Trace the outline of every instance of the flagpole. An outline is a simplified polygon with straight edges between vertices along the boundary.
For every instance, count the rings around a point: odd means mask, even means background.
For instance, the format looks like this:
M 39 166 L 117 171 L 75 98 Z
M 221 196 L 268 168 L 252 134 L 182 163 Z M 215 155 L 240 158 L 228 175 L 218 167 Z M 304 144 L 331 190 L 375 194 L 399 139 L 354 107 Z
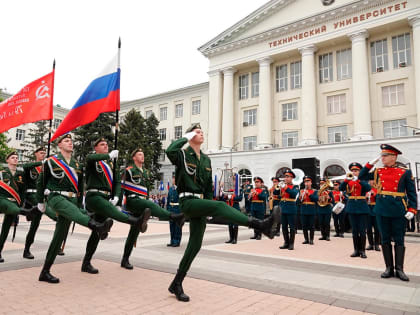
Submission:
M 53 113 L 50 113 L 49 128 L 48 144 L 47 153 L 47 157 L 49 157 L 50 153 L 50 148 L 51 144 L 50 144 L 52 128 L 52 119 Z M 53 65 L 53 74 L 51 100 L 50 110 L 53 111 L 52 109 L 53 107 L 54 87 L 55 75 L 55 60 L 54 58 Z
M 118 139 L 119 119 L 119 109 L 118 111 L 119 105 L 118 107 L 116 103 L 115 120 L 115 129 L 114 146 L 114 150 L 118 150 Z M 114 159 L 113 172 L 113 181 L 112 185 L 111 198 L 115 197 L 114 196 L 116 185 L 117 163 L 117 159 Z M 120 72 L 120 60 L 121 42 L 121 38 L 119 38 L 118 43 L 118 48 L 117 67 L 117 71 Z M 120 101 L 120 97 L 118 97 L 118 104 Z M 120 91 L 119 94 L 120 96 Z

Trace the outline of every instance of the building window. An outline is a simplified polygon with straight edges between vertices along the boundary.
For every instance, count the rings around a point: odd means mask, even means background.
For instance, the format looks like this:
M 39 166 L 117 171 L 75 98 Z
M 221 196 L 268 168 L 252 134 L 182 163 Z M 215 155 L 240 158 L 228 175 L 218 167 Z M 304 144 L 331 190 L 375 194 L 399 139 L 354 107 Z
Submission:
M 405 67 L 411 65 L 411 54 L 410 35 L 411 34 L 408 33 L 392 37 L 393 62 L 394 69 Z
M 339 51 L 338 50 L 336 55 L 337 61 L 337 80 L 339 80 L 348 79 L 352 77 L 352 53 L 350 47 L 349 49 L 344 49 Z
M 297 146 L 298 142 L 298 132 L 296 131 L 292 131 L 294 132 L 283 132 L 282 135 L 282 146 L 285 147 L 292 147 Z
M 166 128 L 161 128 L 163 129 L 159 129 L 159 138 L 161 141 L 165 141 L 166 139 Z
M 193 101 L 192 102 L 192 115 L 196 115 L 200 114 L 201 108 L 201 100 L 195 100 Z
M 167 107 L 161 107 L 160 110 L 160 121 L 167 120 Z
M 337 95 L 329 96 L 327 98 L 327 110 L 328 114 L 336 114 L 345 113 L 346 111 L 346 101 L 345 94 L 341 94 Z
M 384 121 L 384 138 L 391 138 L 408 136 L 408 131 L 406 125 L 407 124 L 406 119 L 400 119 L 398 120 Z
M 257 137 L 256 136 L 252 136 L 250 137 L 244 137 L 243 140 L 243 145 L 244 151 L 248 151 L 253 150 L 256 146 L 257 141 Z
M 319 56 L 319 77 L 320 83 L 323 83 L 333 81 L 333 58 L 332 53 L 330 53 Z
M 175 130 L 174 137 L 176 139 L 180 139 L 182 136 L 182 126 L 175 126 Z
M 23 161 L 24 159 L 24 150 L 20 149 L 17 149 L 16 152 L 18 155 L 18 159 L 19 161 Z
M 259 95 L 259 72 L 256 72 L 252 73 L 252 88 L 251 93 L 252 97 L 258 97 Z
M 248 74 L 244 74 L 244 75 L 239 76 L 239 98 L 240 100 L 249 98 L 248 97 Z
M 175 117 L 178 118 L 182 117 L 183 115 L 183 104 L 176 104 L 175 107 Z
M 252 174 L 250 170 L 246 169 L 242 169 L 237 173 L 239 174 L 240 182 L 240 186 L 242 186 L 247 183 L 245 182 L 248 180 L 251 184 L 252 182 Z
M 276 67 L 276 92 L 278 92 L 287 91 L 288 87 L 287 67 L 287 64 L 285 64 Z
M 244 110 L 244 112 L 243 125 L 244 127 L 252 125 L 256 125 L 257 115 L 257 109 L 253 109 L 251 110 Z
M 20 129 L 16 129 L 16 140 L 23 141 L 24 141 L 25 137 L 25 130 Z
M 376 42 L 371 42 L 370 47 L 371 45 L 371 59 L 372 73 L 387 71 L 388 69 L 388 56 L 387 41 L 388 40 L 384 39 L 383 40 L 375 41 Z
M 339 126 L 335 127 L 329 127 L 328 130 L 328 143 L 341 143 L 346 141 L 347 139 L 347 126 Z
M 294 62 L 290 64 L 290 73 L 291 85 L 291 89 L 294 89 L 301 88 L 302 85 L 301 80 L 302 66 L 302 62 L 300 61 L 296 62 Z
M 54 118 L 53 123 L 53 128 L 56 129 L 57 129 L 60 124 L 61 124 L 62 120 L 60 119 Z
M 345 169 L 342 166 L 334 164 L 333 165 L 329 165 L 324 171 L 323 176 L 325 178 L 329 178 L 339 176 L 347 174 L 346 173 Z
M 405 103 L 404 90 L 404 84 L 399 84 L 395 85 L 387 86 L 382 87 L 382 102 L 383 106 L 386 106 L 401 105 Z
M 293 103 L 282 104 L 282 120 L 285 121 L 292 120 L 296 120 L 297 118 L 297 102 L 293 102 Z
M 146 118 L 147 119 L 151 117 L 153 113 L 153 111 L 151 110 L 147 110 L 145 114 Z

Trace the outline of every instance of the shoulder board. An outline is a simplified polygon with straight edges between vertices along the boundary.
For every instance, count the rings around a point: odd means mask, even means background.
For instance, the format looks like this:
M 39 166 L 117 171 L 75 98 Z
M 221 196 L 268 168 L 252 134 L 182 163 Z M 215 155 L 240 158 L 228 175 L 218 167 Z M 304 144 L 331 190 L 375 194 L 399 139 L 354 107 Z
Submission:
M 411 169 L 405 166 L 400 165 L 396 167 L 398 167 L 398 168 L 406 170 L 407 170 Z

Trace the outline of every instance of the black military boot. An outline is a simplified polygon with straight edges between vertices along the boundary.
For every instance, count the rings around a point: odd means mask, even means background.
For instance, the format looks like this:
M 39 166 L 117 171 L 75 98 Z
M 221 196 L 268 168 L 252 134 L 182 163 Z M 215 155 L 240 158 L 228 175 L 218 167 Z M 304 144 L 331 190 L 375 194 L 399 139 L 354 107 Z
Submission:
M 272 214 L 267 218 L 263 220 L 257 219 L 251 216 L 248 220 L 248 226 L 257 230 L 258 233 L 262 233 L 269 238 L 272 239 L 274 238 L 275 231 L 274 227 L 280 222 L 280 209 L 277 205 L 273 209 Z
M 326 241 L 330 241 L 330 225 L 329 223 L 327 227 L 326 225 Z
M 185 217 L 183 213 L 170 213 L 170 220 L 174 222 L 178 227 L 182 228 L 185 222 Z
M 256 240 L 261 240 L 262 236 L 262 233 L 259 231 L 257 231 L 257 235 Z
M 48 263 L 49 264 L 45 263 L 39 277 L 39 281 L 44 281 L 50 283 L 59 283 L 59 278 L 54 277 L 50 272 L 50 269 L 52 264 Z
M 113 220 L 109 218 L 108 218 L 102 223 L 98 222 L 91 218 L 88 223 L 88 227 L 92 230 L 96 232 L 99 236 L 101 240 L 102 240 L 106 239 L 111 228 L 113 224 Z
M 383 244 L 382 247 L 382 251 L 386 268 L 385 273 L 384 271 L 381 275 L 381 278 L 387 278 L 394 277 L 394 267 L 393 260 L 392 245 L 390 244 Z
M 233 239 L 233 228 L 230 224 L 228 227 L 229 227 L 229 240 L 224 243 L 232 243 Z
M 30 246 L 26 245 L 25 244 L 25 248 L 23 254 L 23 258 L 30 259 L 34 259 L 34 257 L 32 253 L 30 251 Z
M 309 244 L 308 230 L 307 229 L 303 229 L 304 241 L 304 242 L 301 243 L 303 244 Z
M 129 215 L 128 219 L 128 223 L 139 228 L 141 233 L 142 233 L 146 232 L 147 228 L 147 223 L 150 218 L 151 214 L 151 209 L 147 207 L 139 217 L 134 217 L 136 216 Z
M 91 265 L 90 259 L 87 259 L 85 258 L 82 263 L 81 270 L 82 272 L 86 272 L 91 274 L 95 274 L 99 273 L 99 270 Z
M 359 253 L 361 258 L 367 258 L 365 251 L 366 243 L 366 236 L 363 236 L 359 237 Z
M 294 250 L 295 233 L 295 232 L 296 231 L 292 230 L 290 232 L 290 237 L 288 250 Z
M 237 243 L 238 231 L 238 226 L 234 226 L 236 227 L 233 227 L 233 237 L 232 244 L 236 244 Z
M 62 248 L 60 248 L 58 252 L 59 257 L 60 256 L 64 256 L 65 254 Z
M 188 302 L 190 300 L 189 296 L 186 295 L 183 290 L 182 283 L 186 275 L 186 273 L 185 272 L 181 272 L 178 270 L 176 275 L 174 279 L 170 285 L 168 289 L 170 293 L 175 294 L 177 300 L 184 302 Z
M 288 249 L 290 240 L 289 237 L 288 228 L 283 228 L 282 231 L 283 236 L 284 240 L 284 244 L 278 248 L 282 249 Z
M 311 229 L 310 232 L 309 239 L 309 243 L 310 245 L 314 245 L 314 234 L 315 230 L 313 229 Z
M 250 239 L 256 239 L 257 237 L 257 232 L 254 228 L 254 234 L 251 238 L 250 236 Z
M 374 250 L 374 244 L 373 235 L 372 231 L 368 231 L 367 234 L 367 239 L 368 237 L 369 246 L 365 249 L 368 250 Z
M 4 261 L 4 260 L 1 255 L 1 252 L 0 255 L 0 263 L 3 263 Z
M 278 223 L 276 227 L 276 234 L 274 235 L 279 236 L 280 236 L 280 223 Z
M 352 257 L 359 257 L 359 237 L 357 236 L 353 236 L 353 240 L 354 252 L 349 256 Z
M 325 234 L 325 230 L 323 226 L 320 227 L 321 237 L 320 236 L 319 240 L 326 240 Z
M 122 267 L 126 269 L 131 270 L 133 269 L 133 265 L 129 263 L 129 257 L 127 256 L 123 256 L 121 263 L 121 267 Z
M 406 275 L 403 270 L 404 261 L 405 251 L 405 247 L 401 245 L 394 245 L 395 257 L 395 269 L 396 277 L 403 281 L 409 281 L 409 279 Z

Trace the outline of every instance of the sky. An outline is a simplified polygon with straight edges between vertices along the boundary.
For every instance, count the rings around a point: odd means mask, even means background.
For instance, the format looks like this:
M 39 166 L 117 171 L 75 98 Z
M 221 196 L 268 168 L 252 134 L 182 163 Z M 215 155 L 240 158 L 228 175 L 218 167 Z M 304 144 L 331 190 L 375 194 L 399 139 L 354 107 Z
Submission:
M 3 32 L 0 36 L 0 88 L 14 95 L 25 85 L 51 71 L 54 57 L 56 61 L 54 104 L 59 104 L 64 107 L 71 108 L 88 85 L 99 74 L 109 61 L 117 53 L 118 37 L 122 40 L 121 57 L 121 101 L 132 100 L 208 81 L 208 59 L 197 50 L 201 46 L 269 1 L 267 0 L 132 0 L 111 1 L 107 0 L 62 1 L 38 0 L 7 0 L 0 3 L 0 28 Z

